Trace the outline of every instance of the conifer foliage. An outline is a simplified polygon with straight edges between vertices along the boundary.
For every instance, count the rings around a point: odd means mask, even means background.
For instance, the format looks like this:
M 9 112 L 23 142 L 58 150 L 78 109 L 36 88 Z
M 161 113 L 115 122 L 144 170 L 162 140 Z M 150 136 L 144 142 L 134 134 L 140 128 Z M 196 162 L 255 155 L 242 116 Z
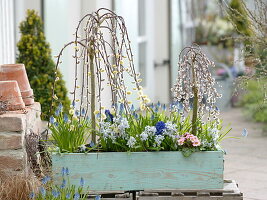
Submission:
M 43 23 L 41 19 L 38 15 L 36 11 L 32 10 L 28 10 L 27 13 L 26 20 L 21 22 L 20 27 L 21 36 L 20 40 L 17 44 L 18 50 L 17 63 L 22 63 L 25 65 L 31 86 L 34 91 L 35 102 L 36 101 L 40 102 L 42 107 L 42 118 L 47 120 L 52 113 L 49 113 L 52 100 L 52 88 L 55 78 L 58 80 L 56 86 L 55 91 L 59 100 L 65 108 L 69 107 L 70 102 L 67 96 L 67 91 L 64 80 L 62 80 L 62 75 L 59 71 L 55 72 L 55 64 L 52 58 L 51 54 L 51 50 L 48 42 L 47 42 L 44 34 Z

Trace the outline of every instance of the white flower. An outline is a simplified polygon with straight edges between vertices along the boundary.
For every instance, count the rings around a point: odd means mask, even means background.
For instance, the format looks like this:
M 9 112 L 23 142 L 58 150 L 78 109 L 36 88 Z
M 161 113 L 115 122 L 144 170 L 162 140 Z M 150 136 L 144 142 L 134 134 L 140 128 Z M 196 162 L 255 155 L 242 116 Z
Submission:
M 83 151 L 87 150 L 86 149 L 86 148 L 85 144 L 84 144 L 80 146 L 80 150 Z
M 156 145 L 156 146 L 160 146 L 164 138 L 164 136 L 160 135 L 156 135 L 155 139 Z
M 165 123 L 166 128 L 163 132 L 164 136 L 165 135 L 171 136 L 177 132 L 177 125 L 172 123 L 172 122 L 169 121 Z
M 120 123 L 118 127 L 120 130 L 125 130 L 123 129 L 129 128 L 129 124 L 126 118 L 122 118 L 120 121 Z
M 148 139 L 148 135 L 145 131 L 141 133 L 140 136 L 142 141 L 146 141 Z
M 128 141 L 127 144 L 130 148 L 133 148 L 136 142 L 136 139 L 135 138 L 131 136 Z
M 144 132 L 148 134 L 149 135 L 155 135 L 156 131 L 157 131 L 155 126 L 146 126 Z
M 210 135 L 212 136 L 214 143 L 215 143 L 219 142 L 217 141 L 219 138 L 219 130 L 216 128 L 211 129 L 209 128 L 208 130 Z

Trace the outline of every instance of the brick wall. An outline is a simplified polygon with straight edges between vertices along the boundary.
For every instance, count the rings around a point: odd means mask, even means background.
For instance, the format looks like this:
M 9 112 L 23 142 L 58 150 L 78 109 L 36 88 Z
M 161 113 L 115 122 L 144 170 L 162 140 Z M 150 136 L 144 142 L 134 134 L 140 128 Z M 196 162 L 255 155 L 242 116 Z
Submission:
M 26 150 L 24 144 L 25 135 L 31 132 L 36 134 L 40 134 L 41 128 L 42 127 L 41 122 L 40 113 L 41 109 L 40 104 L 35 102 L 32 106 L 26 107 L 26 114 L 21 111 L 11 111 L 4 114 L 0 115 L 0 170 L 8 173 L 12 173 L 17 171 L 21 171 L 27 167 L 27 159 Z

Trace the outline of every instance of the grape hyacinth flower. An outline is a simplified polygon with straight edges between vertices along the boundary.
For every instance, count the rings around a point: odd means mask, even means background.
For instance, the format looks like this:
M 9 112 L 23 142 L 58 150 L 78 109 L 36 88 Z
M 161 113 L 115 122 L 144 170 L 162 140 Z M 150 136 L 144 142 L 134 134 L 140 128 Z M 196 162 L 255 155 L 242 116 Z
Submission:
M 56 120 L 52 115 L 49 120 L 50 123 L 53 124 L 57 121 Z
M 71 197 L 70 193 L 67 193 L 66 195 L 66 199 L 70 199 Z
M 57 196 L 58 198 L 60 194 L 61 193 L 55 190 L 52 190 L 52 193 L 53 197 L 57 198 Z
M 84 179 L 81 177 L 80 182 L 80 186 L 83 187 L 85 183 Z
M 35 195 L 34 191 L 33 193 L 32 191 L 29 195 L 30 200 L 31 199 L 34 199 Z
M 113 118 L 115 117 L 111 114 L 110 110 L 105 110 L 105 114 L 109 122 L 110 121 L 112 124 L 113 122 Z
M 74 200 L 79 200 L 80 198 L 80 194 L 79 193 L 75 193 L 74 198 Z
M 46 191 L 44 187 L 40 187 L 40 189 L 39 190 L 43 197 L 44 196 L 46 195 Z
M 242 132 L 242 136 L 245 137 L 247 137 L 248 133 L 247 129 L 245 127 Z

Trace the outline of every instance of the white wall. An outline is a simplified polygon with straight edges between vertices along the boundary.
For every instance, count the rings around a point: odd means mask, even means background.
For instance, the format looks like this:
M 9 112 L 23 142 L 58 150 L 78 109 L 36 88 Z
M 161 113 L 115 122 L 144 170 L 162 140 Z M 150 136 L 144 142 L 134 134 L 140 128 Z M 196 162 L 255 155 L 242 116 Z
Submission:
M 154 49 L 153 47 L 154 55 L 154 62 L 159 63 L 159 64 L 163 62 L 163 60 L 167 60 L 170 59 L 169 56 L 169 23 L 168 2 L 170 1 L 154 0 L 153 2 L 155 5 L 154 10 L 155 8 L 155 22 L 153 30 L 155 35 L 154 40 Z M 170 96 L 168 95 L 170 94 L 169 81 L 170 77 L 169 76 L 169 65 L 162 65 L 164 66 L 159 66 L 155 68 L 155 99 L 156 101 L 160 101 L 162 103 L 169 103 Z
M 14 24 L 14 1 L 12 0 L 1 0 L 0 3 L 0 64 L 5 64 L 14 63 L 15 61 L 15 45 Z

